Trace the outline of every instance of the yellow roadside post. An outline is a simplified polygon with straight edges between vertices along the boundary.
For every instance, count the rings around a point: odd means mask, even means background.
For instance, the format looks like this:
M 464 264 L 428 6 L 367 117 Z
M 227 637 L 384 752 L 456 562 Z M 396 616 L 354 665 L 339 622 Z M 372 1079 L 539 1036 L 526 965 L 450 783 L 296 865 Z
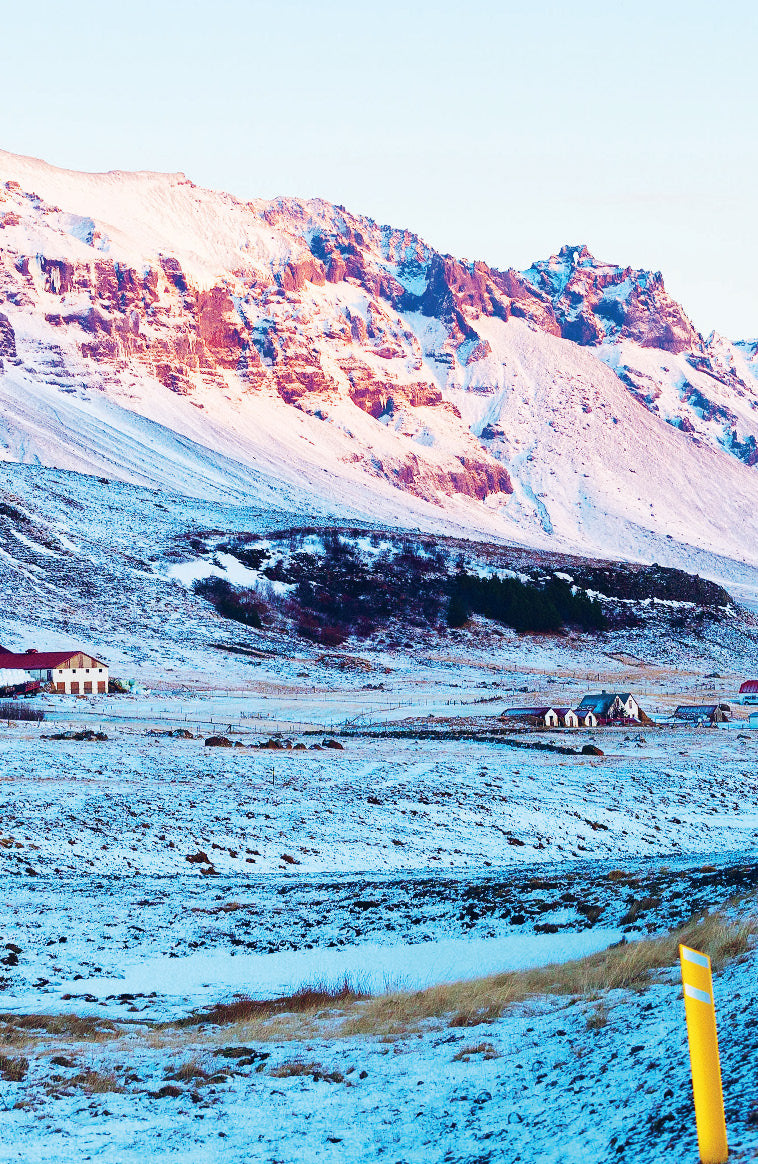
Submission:
M 680 953 L 699 1151 L 702 1164 L 727 1164 L 728 1150 L 710 960 L 708 956 L 681 944 Z

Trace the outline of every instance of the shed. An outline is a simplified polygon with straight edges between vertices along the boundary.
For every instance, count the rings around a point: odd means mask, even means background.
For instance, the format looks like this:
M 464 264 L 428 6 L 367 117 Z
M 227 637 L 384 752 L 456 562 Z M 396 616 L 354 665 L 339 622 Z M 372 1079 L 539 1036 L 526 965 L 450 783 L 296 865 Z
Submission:
M 577 708 L 575 711 L 579 726 L 591 728 L 597 727 L 598 721 L 597 717 L 592 710 L 584 708 Z
M 506 709 L 502 714 L 501 718 L 513 719 L 534 726 L 554 728 L 559 726 L 559 718 L 556 710 L 550 707 L 520 707 Z
M 556 708 L 555 710 L 559 720 L 560 725 L 567 728 L 577 728 L 579 725 L 579 719 L 576 711 L 570 708 Z
M 728 722 L 731 718 L 731 708 L 726 704 L 715 704 L 710 705 L 680 705 L 675 709 L 674 718 L 683 722 L 698 724 Z
M 739 694 L 758 694 L 758 679 L 750 679 L 743 682 L 739 689 Z

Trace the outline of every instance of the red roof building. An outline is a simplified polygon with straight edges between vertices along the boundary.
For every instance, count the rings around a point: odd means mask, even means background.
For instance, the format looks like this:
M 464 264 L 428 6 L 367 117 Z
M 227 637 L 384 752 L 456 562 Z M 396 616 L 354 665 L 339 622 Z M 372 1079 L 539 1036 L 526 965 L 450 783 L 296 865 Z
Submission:
M 107 664 L 79 650 L 45 651 L 30 649 L 23 653 L 3 651 L 0 655 L 0 670 L 22 670 L 42 684 L 52 684 L 56 693 L 82 695 L 107 693 L 109 676 Z
M 758 694 L 758 679 L 744 681 L 740 687 L 739 692 L 741 694 Z

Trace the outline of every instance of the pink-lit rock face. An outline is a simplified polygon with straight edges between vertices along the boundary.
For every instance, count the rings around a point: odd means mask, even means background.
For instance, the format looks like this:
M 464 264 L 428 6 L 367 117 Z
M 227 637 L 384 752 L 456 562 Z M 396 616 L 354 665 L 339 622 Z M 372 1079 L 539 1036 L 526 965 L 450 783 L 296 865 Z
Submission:
M 478 500 L 499 495 L 506 506 L 517 475 L 540 465 L 543 439 L 560 429 L 567 443 L 572 424 L 601 424 L 611 409 L 593 389 L 595 370 L 560 373 L 582 347 L 608 361 L 626 397 L 669 422 L 685 440 L 708 439 L 749 466 L 757 450 L 743 412 L 709 390 L 714 379 L 745 400 L 751 395 L 742 365 L 699 336 L 680 307 L 667 295 L 661 275 L 600 263 L 584 247 L 570 247 L 520 273 L 437 253 L 411 232 L 380 225 L 323 201 L 245 202 L 198 188 L 177 175 L 123 175 L 124 196 L 106 175 L 102 192 L 85 182 L 74 196 L 65 182 L 59 197 L 52 168 L 41 166 L 40 182 L 0 182 L 0 357 L 30 372 L 44 364 L 46 383 L 54 382 L 53 365 L 70 382 L 93 383 L 127 401 L 136 382 L 148 414 L 150 392 L 175 394 L 171 406 L 194 405 L 233 431 L 237 402 L 274 401 L 295 431 L 308 417 L 309 448 L 328 442 L 328 457 L 434 503 L 454 494 Z M 627 345 L 680 358 L 663 389 L 658 372 L 607 355 L 608 347 Z M 534 338 L 552 370 L 547 380 L 555 399 L 545 397 L 531 366 Z M 534 416 L 550 413 L 536 441 L 522 436 L 527 398 Z M 550 525 L 528 489 L 518 504 L 532 507 L 542 528 Z M 550 479 L 536 484 L 534 498 L 549 496 Z M 131 200 L 143 207 L 135 220 Z
M 537 262 L 524 274 L 530 283 L 550 301 L 563 336 L 583 345 L 597 345 L 608 339 L 629 338 L 644 347 L 658 348 L 675 354 L 698 347 L 702 341 L 681 307 L 666 292 L 661 274 L 610 265 L 597 261 L 584 246 L 564 246 L 559 253 L 544 261 Z
M 15 334 L 9 320 L 4 314 L 0 313 L 0 357 L 16 358 L 16 351 Z

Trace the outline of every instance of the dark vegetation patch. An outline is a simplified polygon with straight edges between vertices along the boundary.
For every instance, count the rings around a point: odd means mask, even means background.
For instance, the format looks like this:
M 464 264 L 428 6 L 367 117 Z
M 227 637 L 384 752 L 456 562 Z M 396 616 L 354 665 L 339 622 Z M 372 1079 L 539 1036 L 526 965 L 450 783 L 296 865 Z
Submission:
M 569 625 L 593 632 L 606 629 L 607 623 L 601 604 L 581 590 L 575 590 L 569 582 L 554 575 L 543 583 L 524 582 L 519 579 L 494 577 L 484 578 L 461 572 L 451 581 L 447 615 L 448 626 L 461 627 L 471 614 L 475 613 L 513 628 L 518 632 L 559 632 Z
M 224 617 L 258 629 L 262 628 L 262 622 L 259 607 L 249 591 L 235 587 L 225 580 L 217 577 L 212 577 L 196 582 L 194 588 L 196 593 L 210 601 L 217 611 Z
M 606 563 L 534 553 L 486 544 L 473 545 L 444 538 L 362 530 L 304 529 L 279 532 L 263 542 L 257 535 L 238 534 L 223 541 L 193 538 L 186 544 L 207 556 L 220 552 L 232 555 L 247 568 L 258 572 L 259 584 L 255 589 L 241 588 L 218 576 L 195 582 L 195 592 L 210 602 L 221 615 L 253 628 L 295 629 L 300 636 L 326 648 L 338 647 L 350 637 L 369 639 L 381 630 L 397 634 L 426 628 L 444 633 L 464 627 L 474 615 L 524 633 L 560 634 L 572 629 L 592 633 L 640 625 L 653 618 L 679 629 L 722 617 L 732 600 L 722 586 L 669 567 Z M 690 604 L 674 608 L 659 604 L 672 602 Z
M 576 583 L 587 589 L 598 591 L 609 598 L 641 601 L 652 599 L 693 603 L 698 606 L 711 608 L 728 607 L 732 602 L 730 595 L 724 588 L 713 582 L 677 569 L 656 564 L 649 566 L 595 566 L 588 564 L 571 572 Z
M 4 501 L 0 501 L 0 515 L 9 518 L 13 523 L 25 525 L 30 524 L 30 520 L 27 515 L 22 512 L 14 506 Z
M 45 719 L 43 710 L 30 707 L 15 701 L 5 701 L 0 703 L 0 720 L 13 721 L 41 722 Z
M 303 986 L 291 994 L 271 999 L 257 999 L 249 997 L 240 997 L 228 1002 L 216 1004 L 206 1010 L 194 1012 L 178 1022 L 170 1025 L 182 1026 L 225 1025 L 257 1019 L 264 1019 L 277 1015 L 310 1012 L 369 997 L 369 993 L 347 977 L 332 984 L 321 983 Z

